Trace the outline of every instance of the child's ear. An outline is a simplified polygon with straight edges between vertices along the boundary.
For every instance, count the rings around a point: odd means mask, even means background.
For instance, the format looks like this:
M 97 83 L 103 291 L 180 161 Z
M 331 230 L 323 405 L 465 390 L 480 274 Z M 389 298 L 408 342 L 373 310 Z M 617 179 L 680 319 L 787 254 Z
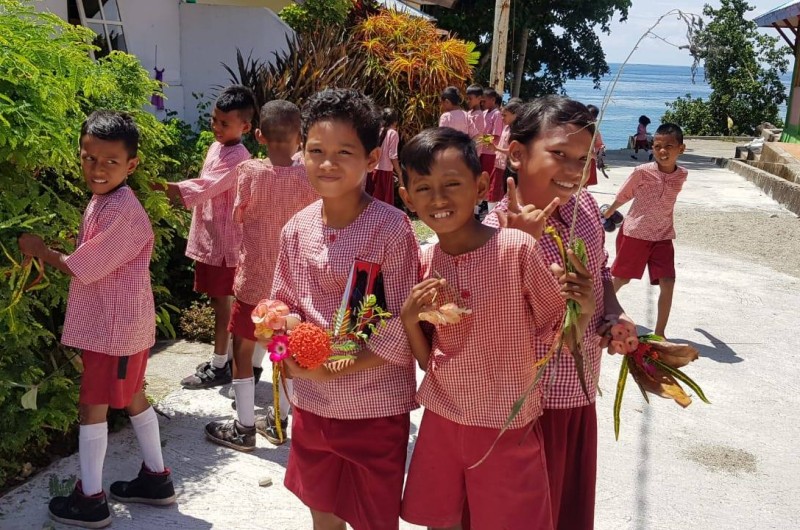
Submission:
M 254 135 L 258 143 L 263 145 L 267 143 L 266 139 L 259 128 L 254 129 Z
M 490 177 L 487 172 L 483 171 L 477 178 L 477 190 L 478 194 L 477 201 L 479 202 L 484 201 L 489 188 Z
M 525 146 L 516 140 L 513 140 L 509 146 L 508 162 L 514 170 L 519 170 L 525 153 Z
M 414 206 L 410 196 L 406 188 L 400 185 L 399 189 L 399 193 L 403 202 L 410 211 L 416 213 L 416 209 Z
M 137 157 L 131 157 L 127 162 L 127 175 L 131 175 L 139 164 L 139 158 Z
M 248 133 L 252 130 L 252 123 L 248 121 L 246 121 L 243 128 L 242 135 L 244 135 Z
M 368 155 L 368 159 L 369 169 L 368 171 L 372 171 L 378 163 L 380 159 L 381 153 L 381 147 L 377 147 L 371 151 Z

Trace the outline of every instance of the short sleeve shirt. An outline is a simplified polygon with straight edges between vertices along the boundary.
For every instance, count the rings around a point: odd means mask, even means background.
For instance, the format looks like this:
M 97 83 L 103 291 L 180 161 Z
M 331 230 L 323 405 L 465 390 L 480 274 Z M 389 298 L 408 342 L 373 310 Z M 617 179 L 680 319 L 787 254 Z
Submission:
M 449 127 L 464 133 L 466 134 L 470 134 L 470 127 L 467 114 L 462 108 L 445 112 L 440 116 L 439 125 L 441 127 Z
M 677 198 L 688 176 L 688 171 L 679 165 L 673 173 L 665 173 L 659 170 L 656 161 L 638 166 L 623 184 L 617 193 L 616 202 L 625 203 L 633 199 L 633 202 L 625 219 L 622 229 L 625 236 L 648 241 L 670 240 L 675 238 L 674 221 L 674 208 Z
M 388 129 L 382 145 L 381 155 L 378 164 L 377 169 L 381 171 L 392 171 L 393 169 L 392 160 L 398 160 L 398 155 L 399 135 L 395 129 Z
M 149 217 L 129 186 L 123 186 L 105 195 L 93 195 L 84 213 L 75 251 L 66 258 L 65 262 L 73 275 L 70 284 L 65 320 L 61 341 L 64 345 L 114 356 L 129 356 L 149 348 L 155 343 L 155 315 L 149 268 L 153 246 L 154 236 Z

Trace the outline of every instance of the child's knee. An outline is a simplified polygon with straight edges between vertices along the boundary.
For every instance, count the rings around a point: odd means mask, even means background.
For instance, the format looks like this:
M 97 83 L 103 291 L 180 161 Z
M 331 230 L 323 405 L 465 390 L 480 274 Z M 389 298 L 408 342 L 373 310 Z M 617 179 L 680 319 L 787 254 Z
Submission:
M 662 287 L 670 287 L 674 286 L 675 282 L 675 278 L 660 278 L 659 281 L 659 285 Z
M 79 420 L 81 425 L 91 425 L 106 422 L 108 410 L 108 405 L 95 405 L 80 403 L 79 406 Z

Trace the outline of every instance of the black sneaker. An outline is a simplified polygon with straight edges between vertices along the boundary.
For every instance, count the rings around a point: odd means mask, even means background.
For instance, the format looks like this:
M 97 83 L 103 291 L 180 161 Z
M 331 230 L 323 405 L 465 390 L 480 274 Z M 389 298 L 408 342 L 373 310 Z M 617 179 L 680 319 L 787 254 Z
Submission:
M 638 160 L 638 157 L 635 155 L 630 155 L 631 157 L 631 159 Z
M 654 158 L 652 153 L 650 154 L 649 155 L 648 160 L 650 161 L 654 160 L 652 159 Z
M 267 415 L 262 415 L 256 416 L 255 423 L 256 432 L 266 438 L 271 444 L 278 446 L 284 444 L 288 438 L 288 418 L 280 421 L 283 439 L 279 437 L 275 421 L 275 412 L 273 406 L 269 406 L 267 410 Z
M 221 445 L 243 452 L 252 452 L 255 448 L 255 435 L 256 431 L 255 427 L 246 427 L 242 425 L 236 420 L 229 420 L 225 421 L 213 421 L 207 424 L 205 428 L 206 437 L 212 442 Z
M 82 492 L 80 480 L 78 481 L 72 493 L 68 497 L 60 496 L 50 499 L 49 508 L 50 518 L 59 523 L 87 528 L 103 528 L 109 526 L 112 521 L 106 497 L 104 491 L 88 497 Z
M 118 481 L 111 484 L 110 489 L 110 496 L 119 501 L 127 503 L 140 503 L 163 506 L 175 503 L 176 497 L 170 471 L 167 467 L 162 473 L 151 472 L 143 463 L 137 477 L 131 481 Z
M 257 385 L 259 382 L 263 372 L 263 367 L 253 367 L 254 377 L 254 385 Z M 236 410 L 235 391 L 232 385 L 228 392 L 228 396 L 232 401 L 231 406 L 233 410 Z
M 197 367 L 196 373 L 186 377 L 180 382 L 184 389 L 205 389 L 228 384 L 232 381 L 231 364 L 229 360 L 223 368 L 216 368 L 209 362 L 203 363 Z

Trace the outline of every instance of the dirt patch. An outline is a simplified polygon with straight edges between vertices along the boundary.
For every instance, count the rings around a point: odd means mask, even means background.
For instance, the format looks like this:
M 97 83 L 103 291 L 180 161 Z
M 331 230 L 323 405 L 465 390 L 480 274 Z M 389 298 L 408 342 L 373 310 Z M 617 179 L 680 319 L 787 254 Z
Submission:
M 747 473 L 755 473 L 757 470 L 757 460 L 756 456 L 743 450 L 727 446 L 726 445 L 698 445 L 691 448 L 683 455 L 688 459 L 703 466 L 712 471 L 732 474 L 736 475 L 742 472 Z

